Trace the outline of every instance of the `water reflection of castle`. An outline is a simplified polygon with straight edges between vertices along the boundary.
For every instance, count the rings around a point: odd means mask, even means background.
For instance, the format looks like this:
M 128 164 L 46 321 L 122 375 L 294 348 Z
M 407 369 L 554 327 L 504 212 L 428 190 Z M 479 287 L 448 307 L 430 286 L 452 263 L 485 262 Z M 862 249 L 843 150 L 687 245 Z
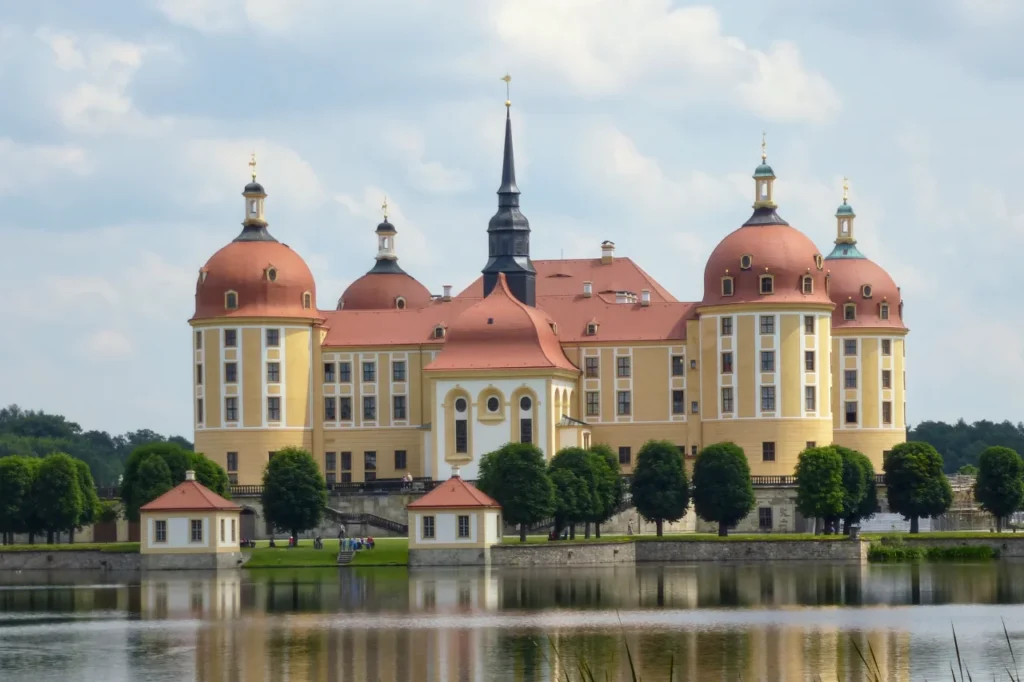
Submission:
M 791 623 L 770 617 L 768 611 L 802 605 L 872 603 L 860 567 L 840 567 L 808 574 L 764 566 L 710 567 L 683 566 L 640 570 L 633 567 L 537 574 L 527 571 L 387 571 L 363 574 L 354 571 L 311 574 L 242 575 L 145 577 L 138 597 L 143 621 L 161 621 L 163 626 L 139 630 L 136 651 L 145 652 L 148 673 L 164 661 L 171 677 L 212 682 L 315 681 L 447 682 L 505 680 L 521 682 L 562 678 L 564 669 L 576 680 L 579 658 L 613 679 L 630 679 L 622 633 L 645 680 L 663 680 L 672 659 L 681 680 L 795 680 L 814 679 L 867 680 L 847 628 Z M 865 653 L 870 642 L 883 679 L 908 679 L 910 636 L 895 629 L 853 635 Z M 753 614 L 754 623 L 702 623 L 703 616 L 714 613 Z M 194 647 L 194 656 L 179 655 Z

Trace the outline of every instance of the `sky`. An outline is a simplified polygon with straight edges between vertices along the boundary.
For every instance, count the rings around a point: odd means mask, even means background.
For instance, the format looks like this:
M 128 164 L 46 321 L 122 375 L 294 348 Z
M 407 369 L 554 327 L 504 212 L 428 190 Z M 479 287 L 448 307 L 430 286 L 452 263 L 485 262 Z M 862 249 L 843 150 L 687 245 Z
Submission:
M 901 285 L 910 333 L 907 352 L 908 420 L 1024 420 L 1024 317 L 1015 274 L 1024 251 L 1024 204 L 1019 201 L 1024 152 L 1020 115 L 1024 101 L 1024 4 L 1016 0 L 864 0 L 858 3 L 776 0 L 694 3 L 665 0 L 107 0 L 100 3 L 0 0 L 0 251 L 6 258 L 0 281 L 0 403 L 64 414 L 86 427 L 118 432 L 140 428 L 191 436 L 190 318 L 198 268 L 240 230 L 250 151 L 256 150 L 272 233 L 303 255 L 317 278 L 319 307 L 331 308 L 348 283 L 372 267 L 381 200 L 387 195 L 401 265 L 435 293 L 449 283 L 459 292 L 486 263 L 486 225 L 496 206 L 505 110 L 503 74 L 510 73 L 517 175 L 535 259 L 597 257 L 606 238 L 682 300 L 700 300 L 705 261 L 716 243 L 748 218 L 762 131 L 766 131 L 780 214 L 829 253 L 844 176 L 849 177 L 860 247 Z

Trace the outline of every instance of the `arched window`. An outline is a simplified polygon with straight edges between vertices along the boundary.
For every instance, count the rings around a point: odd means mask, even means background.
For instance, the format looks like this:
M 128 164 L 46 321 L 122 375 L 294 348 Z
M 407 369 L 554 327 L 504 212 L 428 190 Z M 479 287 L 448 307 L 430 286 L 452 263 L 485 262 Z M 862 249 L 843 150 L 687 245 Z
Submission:
M 454 402 L 455 414 L 455 452 L 460 454 L 464 453 L 468 453 L 468 402 L 466 398 L 462 397 L 458 397 Z
M 225 293 L 225 308 L 229 310 L 234 310 L 238 308 L 238 296 L 237 292 L 233 291 L 229 291 Z
M 303 309 L 311 309 L 311 292 L 303 292 Z
M 520 442 L 525 443 L 533 443 L 534 438 L 533 419 L 533 402 L 530 396 L 524 396 L 519 400 L 520 414 Z
M 879 316 L 881 320 L 889 320 L 889 303 L 881 303 L 879 307 Z
M 773 294 L 774 292 L 774 275 L 760 275 L 760 293 L 764 295 Z
M 587 324 L 586 333 L 589 336 L 593 336 L 597 334 L 598 328 L 598 323 L 592 322 Z
M 722 296 L 734 296 L 734 280 L 732 276 L 727 276 L 722 278 Z
M 851 321 L 856 320 L 856 304 L 852 303 L 848 303 L 844 305 L 844 320 Z
M 802 279 L 802 290 L 804 294 L 813 294 L 813 278 L 809 275 L 804 275 Z
M 446 332 L 445 327 L 441 325 L 437 325 L 434 329 L 433 336 L 436 339 L 441 339 L 445 338 L 445 334 Z

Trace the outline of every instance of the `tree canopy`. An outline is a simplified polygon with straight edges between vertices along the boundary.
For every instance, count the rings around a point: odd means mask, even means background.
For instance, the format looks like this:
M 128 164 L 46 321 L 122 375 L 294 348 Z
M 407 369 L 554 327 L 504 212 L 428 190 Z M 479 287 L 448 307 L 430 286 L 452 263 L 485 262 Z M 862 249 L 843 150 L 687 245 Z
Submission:
M 665 521 L 673 522 L 683 518 L 690 504 L 690 487 L 679 448 L 672 442 L 651 440 L 644 444 L 639 451 L 631 483 L 632 498 L 638 512 L 645 520 L 655 522 L 658 537 L 663 535 L 663 525 Z
M 265 518 L 277 528 L 290 531 L 293 537 L 298 538 L 299 533 L 315 528 L 322 520 L 328 497 L 326 482 L 313 456 L 306 450 L 295 447 L 286 447 L 278 451 L 265 466 L 263 477 L 263 490 L 261 498 Z
M 1002 531 L 1002 520 L 1020 508 L 1024 502 L 1024 462 L 1016 451 L 1006 447 L 991 446 L 980 453 L 978 472 L 973 495 L 981 508 L 994 516 L 996 521 L 997 531 Z
M 826 523 L 826 533 L 832 533 L 832 520 L 838 518 L 844 510 L 844 500 L 847 496 L 844 487 L 844 465 L 843 458 L 833 446 L 807 448 L 799 454 L 795 475 L 797 482 L 796 509 L 807 519 L 824 519 Z M 859 469 L 856 469 L 856 490 L 851 492 L 850 496 L 857 495 L 850 506 L 858 504 L 863 493 Z
M 876 475 L 871 461 L 864 453 L 837 445 L 833 446 L 843 459 L 843 477 L 844 497 L 843 508 L 844 530 L 848 535 L 850 526 L 870 517 L 877 513 L 878 505 Z M 860 476 L 860 494 L 856 492 L 857 483 L 855 477 L 855 470 Z
M 133 450 L 125 463 L 123 479 L 120 488 L 121 498 L 124 503 L 126 518 L 137 521 L 140 507 L 184 481 L 187 469 L 195 471 L 197 481 L 222 497 L 230 497 L 229 479 L 223 468 L 203 455 L 186 449 L 174 443 L 162 442 L 140 446 Z M 148 460 L 158 459 L 163 463 L 162 467 Z
M 733 443 L 710 444 L 699 453 L 693 469 L 694 503 L 696 513 L 702 520 L 719 523 L 719 536 L 726 536 L 730 527 L 734 526 L 752 510 L 755 504 L 755 497 L 750 476 L 749 465 L 743 449 Z
M 38 466 L 33 482 L 32 495 L 33 514 L 38 521 L 39 530 L 46 530 L 52 536 L 53 532 L 70 531 L 80 524 L 84 506 L 82 491 L 78 477 L 78 468 L 74 459 L 64 453 L 54 453 L 44 458 Z
M 499 449 L 486 454 L 481 458 L 477 483 L 477 487 L 501 505 L 503 518 L 508 523 L 520 526 L 520 539 L 525 542 L 528 525 L 540 522 L 555 514 L 555 498 L 554 487 L 548 475 L 543 454 L 535 445 L 522 443 L 507 443 Z
M 943 461 L 941 456 L 929 443 L 908 441 L 895 446 L 885 458 L 883 464 L 889 509 L 900 514 L 911 521 L 911 533 L 917 533 L 919 528 L 919 517 L 935 517 L 947 511 L 952 502 L 952 490 L 949 482 L 943 471 Z
M 942 456 L 946 473 L 956 473 L 964 465 L 978 466 L 981 452 L 991 446 L 1002 446 L 1010 448 L 1019 453 L 1024 452 L 1024 423 L 1014 424 L 1008 421 L 998 422 L 982 420 L 970 424 L 961 419 L 952 424 L 939 421 L 924 421 L 908 430 L 907 440 L 926 442 L 933 446 Z

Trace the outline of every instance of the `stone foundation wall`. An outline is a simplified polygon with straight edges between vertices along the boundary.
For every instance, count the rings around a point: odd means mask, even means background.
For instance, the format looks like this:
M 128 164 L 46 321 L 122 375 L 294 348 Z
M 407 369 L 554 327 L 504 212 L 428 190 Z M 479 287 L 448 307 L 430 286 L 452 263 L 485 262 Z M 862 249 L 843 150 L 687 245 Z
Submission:
M 230 553 L 202 554 L 150 554 L 140 555 L 142 559 L 141 564 L 142 570 L 153 571 L 171 570 L 175 571 L 190 570 L 220 570 L 237 568 L 241 567 L 245 560 L 241 552 L 232 552 Z
M 539 566 L 609 565 L 618 564 L 635 564 L 635 543 L 627 542 L 578 544 L 554 542 L 543 544 L 507 544 L 491 548 L 491 566 L 514 566 L 518 567 Z
M 491 565 L 491 548 L 461 548 L 455 549 L 423 548 L 421 549 L 410 549 L 408 563 L 410 567 L 432 567 L 445 566 L 449 567 L 468 566 L 486 566 Z
M 645 541 L 636 543 L 636 562 L 748 562 L 799 561 L 812 560 L 866 562 L 869 545 L 867 541 L 836 540 L 804 541 L 783 540 L 731 541 Z
M 141 553 L 118 553 L 87 550 L 85 551 L 48 551 L 0 552 L 0 570 L 65 570 L 76 571 L 91 570 L 136 571 L 141 568 Z

